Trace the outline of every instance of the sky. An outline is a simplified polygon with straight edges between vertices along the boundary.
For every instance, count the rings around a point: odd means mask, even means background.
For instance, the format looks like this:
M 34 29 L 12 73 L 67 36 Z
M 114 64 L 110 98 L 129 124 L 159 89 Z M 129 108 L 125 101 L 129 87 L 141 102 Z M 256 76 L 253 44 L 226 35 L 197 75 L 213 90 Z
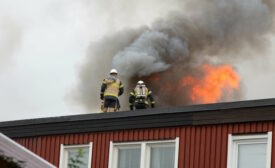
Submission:
M 171 0 L 162 2 L 157 0 L 143 1 L 115 0 L 47 0 L 40 1 L 33 0 L 0 0 L 0 115 L 0 121 L 57 116 L 71 115 L 98 112 L 99 110 L 96 106 L 94 111 L 88 111 L 72 100 L 71 92 L 77 86 L 79 70 L 85 59 L 86 53 L 90 43 L 98 41 L 103 37 L 127 28 L 135 28 L 144 25 L 149 25 L 155 20 L 174 10 L 179 10 L 176 0 Z M 253 59 L 240 61 L 236 67 L 241 76 L 244 87 L 244 99 L 254 99 L 271 98 L 275 97 L 275 54 L 275 37 L 270 37 L 271 45 L 269 46 L 270 50 L 259 57 Z

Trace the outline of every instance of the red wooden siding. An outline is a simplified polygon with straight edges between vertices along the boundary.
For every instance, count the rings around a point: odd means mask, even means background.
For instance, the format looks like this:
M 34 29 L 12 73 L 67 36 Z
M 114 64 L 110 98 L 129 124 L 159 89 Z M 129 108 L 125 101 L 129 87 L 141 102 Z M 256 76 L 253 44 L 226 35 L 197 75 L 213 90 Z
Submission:
M 78 134 L 57 135 L 51 136 L 28 137 L 24 138 L 16 138 L 15 140 L 52 163 L 57 166 L 59 165 L 60 144 L 70 145 L 81 144 L 87 144 L 93 141 L 92 168 L 108 168 L 109 146 L 109 142 L 112 141 L 118 142 L 133 141 L 154 140 L 173 139 L 180 136 L 179 151 L 179 159 L 178 168 L 226 168 L 227 162 L 227 142 L 228 134 L 232 133 L 237 134 L 260 133 L 269 131 L 274 131 L 275 127 L 275 122 L 256 122 L 254 123 L 226 124 L 218 125 L 188 126 L 168 128 L 157 128 L 128 130 L 124 130 L 109 132 L 97 132 Z M 275 155 L 272 155 L 272 168 L 275 168 Z M 273 142 L 271 143 L 275 144 L 275 133 L 273 132 Z M 272 153 L 275 152 L 274 144 L 272 148 Z

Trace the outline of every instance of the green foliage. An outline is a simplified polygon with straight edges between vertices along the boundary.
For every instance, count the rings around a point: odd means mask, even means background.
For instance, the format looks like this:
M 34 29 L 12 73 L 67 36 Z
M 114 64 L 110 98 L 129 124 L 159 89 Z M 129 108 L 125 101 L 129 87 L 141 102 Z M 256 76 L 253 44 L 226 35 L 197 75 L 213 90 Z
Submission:
M 1 168 L 5 168 L 3 167 L 10 168 L 23 168 L 25 167 L 24 162 L 25 161 L 20 161 L 20 160 L 18 161 L 14 159 L 11 157 L 5 156 L 3 152 L 1 150 L 0 152 L 0 162 Z
M 76 156 L 74 157 L 70 157 L 69 160 L 68 167 L 71 168 L 79 168 L 82 166 L 80 165 L 85 165 L 85 163 L 81 160 L 84 156 L 84 152 L 83 149 L 80 148 L 79 150 L 78 148 L 78 152 Z

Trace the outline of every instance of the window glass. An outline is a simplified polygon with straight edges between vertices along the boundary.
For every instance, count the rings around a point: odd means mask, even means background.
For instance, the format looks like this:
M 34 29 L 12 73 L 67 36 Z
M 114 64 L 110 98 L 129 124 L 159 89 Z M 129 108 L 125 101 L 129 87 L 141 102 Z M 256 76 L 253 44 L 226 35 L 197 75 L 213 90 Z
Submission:
M 129 149 L 119 149 L 118 152 L 118 168 L 140 168 L 140 164 L 141 150 L 140 148 L 133 148 Z
M 150 168 L 174 168 L 175 154 L 175 147 L 151 147 L 151 155 Z
M 110 143 L 110 147 L 109 168 L 165 168 L 173 168 L 177 167 L 177 163 L 178 155 L 177 157 L 178 152 L 179 138 L 174 139 L 176 140 L 149 141 L 140 142 L 114 143 Z
M 82 147 L 80 148 L 76 148 L 66 149 L 68 153 L 68 157 L 67 166 L 69 168 L 88 168 L 89 154 L 89 148 L 87 147 Z
M 265 143 L 257 143 L 255 144 L 239 144 L 238 147 L 238 168 L 262 168 L 266 167 L 267 148 L 267 144 Z

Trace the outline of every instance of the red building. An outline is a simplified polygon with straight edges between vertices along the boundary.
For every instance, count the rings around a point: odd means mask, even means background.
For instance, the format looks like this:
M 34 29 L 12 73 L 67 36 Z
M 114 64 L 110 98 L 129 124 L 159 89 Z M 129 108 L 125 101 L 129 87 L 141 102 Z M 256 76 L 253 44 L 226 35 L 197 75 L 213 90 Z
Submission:
M 0 131 L 35 153 L 58 167 L 66 167 L 70 164 L 74 164 L 78 161 L 80 167 L 105 168 L 201 168 L 275 168 L 275 148 L 274 144 L 275 116 L 275 99 L 268 99 L 264 100 L 259 100 L 235 102 L 200 105 L 188 106 L 180 108 L 160 108 L 156 109 L 110 113 L 92 114 L 27 120 L 4 122 L 0 123 Z

